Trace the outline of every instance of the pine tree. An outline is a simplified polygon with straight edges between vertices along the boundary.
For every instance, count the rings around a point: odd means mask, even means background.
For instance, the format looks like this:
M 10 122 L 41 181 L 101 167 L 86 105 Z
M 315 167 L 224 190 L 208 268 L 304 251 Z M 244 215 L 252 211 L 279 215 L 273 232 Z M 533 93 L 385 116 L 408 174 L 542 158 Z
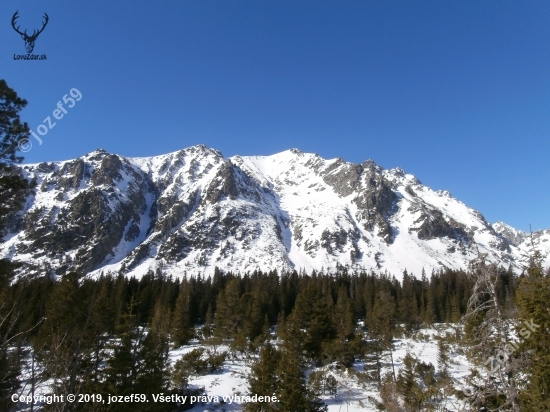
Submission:
M 185 278 L 181 283 L 174 311 L 172 325 L 172 336 L 171 334 L 172 342 L 176 348 L 188 343 L 190 339 L 192 339 L 194 335 L 194 331 L 191 319 L 191 285 Z
M 351 367 L 354 361 L 355 349 L 355 325 L 352 307 L 352 303 L 348 297 L 346 287 L 343 286 L 339 289 L 337 302 L 334 313 L 334 328 L 336 331 L 336 338 L 333 345 L 334 349 L 334 356 L 344 367 Z
M 104 373 L 104 379 L 106 392 L 115 395 L 129 395 L 133 393 L 150 394 L 167 393 L 169 376 L 168 363 L 168 338 L 159 331 L 152 330 L 146 333 L 143 327 L 139 327 L 137 318 L 134 313 L 135 305 L 133 299 L 129 305 L 127 312 L 123 315 L 116 334 L 117 340 L 112 350 L 113 354 L 108 360 Z M 159 404 L 148 405 L 143 403 L 133 403 L 131 409 L 135 411 L 151 411 L 164 410 L 166 406 Z M 123 403 L 116 403 L 111 405 L 111 411 L 127 411 L 127 405 Z
M 137 393 L 156 394 L 168 391 L 169 376 L 168 359 L 169 342 L 167 336 L 162 333 L 151 330 L 143 340 L 143 344 L 139 352 L 142 362 L 139 369 L 138 378 L 134 389 L 140 391 Z
M 21 319 L 24 311 L 23 302 L 24 302 L 23 295 L 20 291 L 16 296 L 12 295 L 15 291 L 2 281 L 0 287 L 0 410 L 8 410 L 14 405 L 11 401 L 11 395 L 17 392 L 21 385 L 20 377 L 21 371 L 22 361 L 25 354 L 24 346 L 26 334 L 20 335 Z
M 106 392 L 115 395 L 126 395 L 132 393 L 134 387 L 137 381 L 139 372 L 140 352 L 143 336 L 141 331 L 136 327 L 137 322 L 134 312 L 135 305 L 133 301 L 129 305 L 128 312 L 121 317 L 121 323 L 117 328 L 117 332 L 116 336 L 118 341 L 112 349 L 113 354 L 107 361 L 106 367 L 104 372 Z M 112 406 L 113 410 L 123 410 L 123 405 L 113 404 Z
M 281 412 L 294 412 L 298 411 L 309 412 L 316 412 L 327 411 L 327 405 L 318 399 L 307 387 L 303 366 L 300 359 L 300 356 L 287 348 L 283 348 L 278 366 L 279 382 L 277 395 L 279 401 L 277 410 Z
M 27 124 L 21 122 L 19 112 L 27 105 L 27 101 L 19 97 L 15 91 L 8 86 L 6 80 L 0 79 L 0 238 L 8 232 L 14 221 L 14 214 L 22 208 L 33 185 L 24 178 L 20 170 L 15 165 L 23 160 L 22 156 L 17 156 L 19 142 L 25 142 L 29 136 L 29 128 Z M 24 331 L 15 330 L 22 312 L 22 302 L 8 299 L 7 292 L 7 286 L 12 279 L 16 269 L 21 265 L 13 263 L 6 259 L 0 259 L 0 406 L 19 386 L 19 379 L 23 344 L 27 336 Z
M 205 317 L 205 321 L 202 330 L 203 338 L 208 339 L 212 338 L 214 329 L 214 316 L 213 311 L 212 304 L 211 302 L 208 306 Z
M 375 404 L 379 410 L 383 411 L 392 412 L 403 412 L 403 409 L 400 404 L 399 399 L 399 395 L 396 382 L 394 378 L 392 373 L 387 373 L 381 378 L 380 387 L 380 394 L 381 402 L 377 401 L 376 399 L 372 398 L 371 399 Z
M 0 79 L 0 233 L 5 234 L 4 231 L 8 222 L 10 214 L 19 210 L 23 205 L 31 185 L 23 176 L 20 171 L 15 165 L 23 160 L 23 157 L 17 156 L 18 146 L 20 142 L 27 142 L 30 135 L 28 124 L 21 122 L 19 112 L 27 105 L 27 101 L 19 97 L 15 91 L 8 86 L 5 80 Z
M 264 309 L 269 300 L 267 293 L 263 291 L 256 285 L 250 295 L 250 299 L 248 299 L 248 304 L 246 309 L 245 326 L 244 325 L 246 336 L 248 337 L 255 347 L 265 341 L 267 337 L 266 331 L 269 327 L 268 315 Z
M 106 349 L 109 338 L 108 332 L 114 329 L 114 324 L 112 320 L 112 316 L 113 310 L 110 303 L 108 282 L 101 279 L 97 281 L 91 280 L 85 280 L 85 289 L 91 291 L 91 295 L 89 325 L 89 335 L 86 331 L 87 336 L 91 338 L 93 334 L 96 338 L 85 343 L 89 351 L 86 356 L 86 365 L 81 384 L 81 393 L 100 393 L 102 389 L 103 372 L 104 362 L 107 357 L 106 353 Z
M 336 334 L 333 323 L 332 316 L 334 304 L 330 295 L 323 295 L 317 282 L 312 281 L 307 285 L 303 291 L 299 293 L 296 299 L 296 304 L 288 321 L 295 324 L 294 330 L 300 334 L 304 349 L 309 357 L 319 362 L 322 360 L 324 346 L 335 338 Z
M 436 377 L 434 366 L 430 363 L 421 362 L 408 352 L 403 360 L 403 366 L 398 375 L 396 388 L 405 411 L 439 410 L 443 392 L 446 388 L 447 381 L 445 379 Z M 447 410 L 443 408 L 440 410 Z
M 424 322 L 431 325 L 438 320 L 436 310 L 436 302 L 434 282 L 435 282 L 435 276 L 432 276 L 429 284 L 426 291 L 426 307 L 424 315 Z
M 470 338 L 471 350 L 482 363 L 488 364 L 489 371 L 484 381 L 479 385 L 481 389 L 468 399 L 475 407 L 484 407 L 488 405 L 494 405 L 501 411 L 520 412 L 518 378 L 524 365 L 512 354 L 509 338 L 510 334 L 510 321 L 504 316 L 502 303 L 499 299 L 497 289 L 499 278 L 499 269 L 496 263 L 487 263 L 487 255 L 480 255 L 471 263 L 472 269 L 470 275 L 473 279 L 474 285 L 468 305 L 466 332 Z
M 436 376 L 434 376 L 435 381 L 432 390 L 432 402 L 438 407 L 442 407 L 452 394 L 456 393 L 456 390 L 453 385 L 454 381 L 449 371 L 450 363 L 451 363 L 448 344 L 442 338 L 438 342 L 438 351 L 437 356 L 438 372 Z
M 550 348 L 549 344 L 550 340 L 550 272 L 545 274 L 542 265 L 542 256 L 538 250 L 534 250 L 525 271 L 525 275 L 520 280 L 517 292 L 517 302 L 521 322 L 517 328 L 518 335 L 521 339 L 521 344 L 518 351 L 529 355 L 530 359 L 529 366 L 526 371 L 528 378 L 527 386 L 520 394 L 521 407 L 523 411 L 530 411 L 550 410 Z
M 447 344 L 441 338 L 438 342 L 438 348 L 437 357 L 438 367 L 441 373 L 447 375 L 449 370 L 450 362 L 449 349 Z
M 240 294 L 240 284 L 239 279 L 236 278 L 229 281 L 224 289 L 219 293 L 216 305 L 216 315 L 214 319 L 214 336 L 222 341 L 229 340 L 234 337 L 241 328 L 243 323 L 244 315 L 242 306 L 240 303 L 241 292 Z
M 395 311 L 395 302 L 392 296 L 388 292 L 381 291 L 378 296 L 368 320 L 368 334 L 371 341 L 371 348 L 375 357 L 377 380 L 381 386 L 381 364 L 385 354 L 389 354 L 391 363 L 393 368 L 393 331 Z M 395 372 L 393 374 L 395 380 Z
M 279 379 L 277 375 L 277 370 L 280 359 L 280 354 L 278 350 L 268 342 L 261 348 L 258 361 L 252 365 L 250 373 L 248 377 L 248 386 L 250 395 L 271 396 L 278 393 Z M 264 402 L 260 403 L 246 403 L 243 409 L 247 412 L 268 412 L 277 411 L 277 404 L 272 402 Z
M 399 316 L 407 326 L 407 329 L 416 328 L 419 323 L 418 314 L 418 308 L 414 288 L 414 278 L 405 270 L 403 274 L 402 287 L 402 293 L 399 300 Z
M 101 337 L 104 331 L 101 326 L 99 314 L 95 306 L 98 302 L 97 283 L 81 283 L 81 278 L 78 273 L 72 272 L 65 275 L 54 287 L 47 306 L 46 319 L 33 343 L 39 361 L 44 365 L 45 373 L 54 379 L 56 391 L 60 393 L 69 393 L 78 394 L 94 375 L 97 363 L 96 354 L 100 353 L 105 341 Z
M 167 335 L 170 331 L 172 314 L 167 304 L 160 299 L 157 299 L 153 310 L 153 314 L 150 326 L 152 331 L 163 334 Z
M 452 323 L 456 323 L 460 321 L 461 317 L 456 295 L 451 297 L 450 308 L 450 320 Z
M 407 411 L 412 411 L 421 410 L 422 402 L 422 398 L 421 389 L 416 381 L 415 372 L 416 360 L 408 351 L 403 360 L 403 366 L 400 371 L 397 380 L 397 389 L 403 400 L 404 405 Z

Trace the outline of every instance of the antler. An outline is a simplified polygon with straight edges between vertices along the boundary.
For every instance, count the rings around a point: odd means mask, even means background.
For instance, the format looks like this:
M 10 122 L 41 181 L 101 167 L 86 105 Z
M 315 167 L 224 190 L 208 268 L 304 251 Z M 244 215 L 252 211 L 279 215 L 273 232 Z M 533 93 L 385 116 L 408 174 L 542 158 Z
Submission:
M 45 20 L 44 24 L 43 22 L 43 26 L 37 33 L 35 29 L 36 34 L 34 31 L 32 37 L 36 37 L 43 31 L 47 24 L 49 20 L 47 13 L 44 14 Z
M 24 33 L 23 34 L 20 30 L 19 32 L 19 27 L 21 26 L 15 27 L 16 21 L 16 20 L 19 16 L 18 15 L 18 11 L 16 11 L 13 16 L 12 19 L 11 24 L 12 22 L 12 26 L 16 32 L 23 36 L 24 35 L 26 35 L 26 29 Z
M 43 27 L 39 30 L 34 30 L 32 35 L 28 37 L 27 31 L 26 29 L 24 33 L 18 30 L 20 26 L 15 26 L 17 18 L 19 17 L 18 15 L 18 11 L 16 11 L 12 18 L 12 26 L 16 32 L 23 36 L 24 36 L 29 39 L 34 39 L 43 31 L 47 24 L 49 20 L 49 17 L 46 12 L 44 15 L 45 20 L 43 23 Z

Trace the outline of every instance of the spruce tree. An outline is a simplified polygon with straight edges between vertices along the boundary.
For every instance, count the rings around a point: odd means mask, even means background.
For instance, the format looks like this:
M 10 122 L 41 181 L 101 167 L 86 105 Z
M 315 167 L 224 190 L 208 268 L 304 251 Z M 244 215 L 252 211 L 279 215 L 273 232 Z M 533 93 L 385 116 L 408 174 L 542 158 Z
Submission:
M 244 316 L 242 305 L 240 303 L 240 299 L 241 295 L 240 290 L 240 283 L 238 279 L 234 278 L 228 282 L 224 289 L 219 293 L 216 305 L 216 315 L 214 319 L 214 336 L 221 341 L 229 340 L 235 336 L 240 330 L 243 324 Z
M 332 297 L 328 294 L 323 295 L 318 283 L 313 281 L 307 285 L 303 291 L 298 294 L 295 306 L 289 321 L 295 323 L 295 328 L 301 337 L 303 348 L 306 352 L 308 356 L 318 362 L 323 361 L 323 351 L 327 345 L 335 338 L 336 334 L 332 318 L 334 303 L 333 305 Z
M 112 352 L 112 356 L 107 360 L 104 372 L 106 393 L 117 395 L 128 395 L 132 393 L 137 382 L 139 374 L 140 354 L 140 349 L 142 346 L 143 333 L 137 327 L 137 321 L 134 313 L 135 305 L 132 300 L 128 308 L 128 312 L 121 317 L 121 322 L 117 327 L 116 340 L 111 348 Z M 124 404 L 112 404 L 112 411 L 124 410 Z
M 269 328 L 269 321 L 267 311 L 263 309 L 269 303 L 269 298 L 266 292 L 261 289 L 259 285 L 254 287 L 251 293 L 248 293 L 250 299 L 247 299 L 246 314 L 244 321 L 245 325 L 244 327 L 246 336 L 251 342 L 253 348 L 264 342 L 267 338 L 266 330 Z
M 104 372 L 104 378 L 106 393 L 125 396 L 134 393 L 147 394 L 150 398 L 152 394 L 167 393 L 169 380 L 168 357 L 168 338 L 159 331 L 151 330 L 147 333 L 144 328 L 139 326 L 138 319 L 134 313 L 135 305 L 132 299 L 127 311 L 122 317 L 122 321 L 117 329 L 116 340 L 112 348 L 112 356 L 107 360 Z M 131 409 L 135 411 L 161 411 L 167 409 L 166 405 L 158 404 L 134 403 Z M 127 411 L 128 405 L 122 403 L 111 404 L 111 411 Z
M 405 270 L 403 274 L 402 286 L 401 288 L 402 292 L 399 301 L 399 306 L 398 310 L 400 318 L 406 325 L 408 329 L 416 328 L 419 323 L 418 310 L 414 288 L 414 277 L 410 276 L 406 270 Z
M 280 359 L 280 353 L 272 344 L 266 343 L 261 347 L 258 361 L 252 365 L 250 373 L 248 377 L 248 386 L 250 395 L 271 396 L 278 393 L 279 383 L 279 378 L 277 375 L 277 370 Z M 265 402 L 251 403 L 253 402 L 244 404 L 244 410 L 247 412 L 271 412 L 277 411 L 277 403 L 273 402 Z
M 403 412 L 403 409 L 400 404 L 400 397 L 398 392 L 397 385 L 392 373 L 387 372 L 381 379 L 379 395 L 381 400 L 380 402 L 373 398 L 370 399 L 376 404 L 378 410 L 392 412 Z
M 173 317 L 170 304 L 170 283 L 163 280 L 159 293 L 154 302 L 153 317 L 151 323 L 151 331 L 162 336 L 166 336 L 170 333 L 172 317 Z
M 100 354 L 106 340 L 102 338 L 104 331 L 101 325 L 99 313 L 95 307 L 98 302 L 97 283 L 82 283 L 80 275 L 74 271 L 65 275 L 55 285 L 47 305 L 46 318 L 33 342 L 37 358 L 44 365 L 45 373 L 53 378 L 56 392 L 77 394 L 88 385 L 94 374 L 98 360 L 95 355 Z
M 348 297 L 346 287 L 342 286 L 339 290 L 338 297 L 334 312 L 334 327 L 336 331 L 336 337 L 332 346 L 335 359 L 341 364 L 346 367 L 351 367 L 355 359 L 356 344 L 355 325 L 351 301 Z
M 381 374 L 382 362 L 385 356 L 388 355 L 393 369 L 393 333 L 395 310 L 395 299 L 387 292 L 381 291 L 378 296 L 368 320 L 368 335 L 371 340 L 371 344 L 372 352 L 375 358 L 376 366 L 376 376 L 379 386 L 381 383 Z M 395 380 L 395 372 L 393 374 Z
M 403 360 L 403 365 L 398 375 L 397 382 L 397 389 L 403 401 L 405 407 L 407 411 L 412 411 L 421 410 L 422 403 L 421 390 L 416 381 L 415 372 L 416 360 L 408 351 Z
M 187 279 L 183 279 L 180 288 L 176 302 L 173 316 L 172 327 L 172 334 L 171 336 L 174 347 L 179 347 L 188 343 L 190 339 L 192 339 L 194 335 L 194 331 L 191 319 L 191 286 Z
M 309 412 L 316 412 L 327 411 L 327 406 L 307 387 L 304 370 L 300 356 L 287 348 L 283 347 L 278 367 L 279 380 L 277 396 L 279 401 L 277 410 L 281 412 L 294 412 L 298 411 Z
M 168 357 L 169 343 L 168 338 L 165 334 L 151 329 L 143 340 L 143 344 L 139 351 L 141 362 L 135 388 L 139 393 L 152 394 L 156 394 L 168 391 L 169 378 Z
M 212 303 L 210 303 L 207 308 L 207 310 L 205 316 L 205 320 L 204 324 L 202 328 L 202 334 L 204 339 L 207 340 L 211 340 L 213 336 L 214 326 L 214 312 Z
M 550 344 L 550 286 L 550 273 L 545 273 L 542 266 L 542 256 L 539 251 L 534 250 L 530 259 L 524 275 L 520 280 L 517 292 L 517 302 L 520 320 L 517 329 L 521 344 L 518 350 L 523 353 L 527 353 L 530 359 L 529 366 L 526 371 L 528 378 L 527 386 L 520 394 L 521 407 L 523 411 L 530 411 L 550 410 Z

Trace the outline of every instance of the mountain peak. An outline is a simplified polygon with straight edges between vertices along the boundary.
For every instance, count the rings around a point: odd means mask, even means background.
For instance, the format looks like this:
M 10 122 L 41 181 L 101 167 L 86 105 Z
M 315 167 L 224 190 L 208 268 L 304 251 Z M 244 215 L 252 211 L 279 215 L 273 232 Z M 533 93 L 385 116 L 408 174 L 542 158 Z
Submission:
M 527 233 L 523 231 L 516 229 L 505 223 L 501 221 L 498 221 L 492 225 L 492 227 L 498 235 L 499 234 L 503 238 L 509 243 L 516 246 L 520 244 L 527 239 Z
M 93 157 L 93 156 L 109 154 L 107 151 L 101 148 L 99 148 L 95 150 L 84 155 L 84 157 Z
M 521 271 L 521 257 L 526 249 L 525 233 L 498 222 L 491 227 L 480 214 L 444 191 L 434 191 L 399 168 L 384 170 L 371 159 L 356 165 L 340 158 L 330 159 L 293 149 L 269 156 L 237 156 L 227 159 L 217 150 L 199 144 L 168 154 L 143 158 L 127 158 L 99 149 L 75 160 L 24 166 L 26 175 L 37 182 L 36 195 L 29 197 L 24 209 L 14 215 L 13 231 L 0 246 L 0 256 L 24 263 L 22 273 L 64 273 L 75 270 L 85 274 L 110 271 L 139 276 L 153 270 L 162 262 L 165 271 L 176 276 L 213 273 L 215 267 L 242 273 L 256 269 L 286 271 L 297 269 L 334 270 L 338 269 L 387 271 L 399 277 L 404 270 L 414 274 L 443 268 L 466 269 L 477 248 L 491 259 Z M 550 245 L 550 232 L 537 233 L 537 244 L 543 249 Z

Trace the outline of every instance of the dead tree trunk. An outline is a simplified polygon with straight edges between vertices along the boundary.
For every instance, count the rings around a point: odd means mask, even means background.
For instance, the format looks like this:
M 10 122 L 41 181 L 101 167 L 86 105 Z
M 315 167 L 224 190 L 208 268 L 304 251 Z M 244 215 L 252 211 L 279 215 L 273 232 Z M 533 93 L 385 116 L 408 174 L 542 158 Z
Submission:
M 504 403 L 496 406 L 494 410 L 520 412 L 518 384 L 516 378 L 521 366 L 518 361 L 511 356 L 516 347 L 509 339 L 509 334 L 512 320 L 505 317 L 501 309 L 501 305 L 498 298 L 497 287 L 499 272 L 497 264 L 487 262 L 486 255 L 481 254 L 471 264 L 470 276 L 473 278 L 474 284 L 465 319 L 472 321 L 474 325 L 472 330 L 473 340 L 472 349 L 482 360 L 489 370 L 482 374 L 482 380 L 469 400 L 475 405 L 486 407 L 499 398 L 504 398 Z

